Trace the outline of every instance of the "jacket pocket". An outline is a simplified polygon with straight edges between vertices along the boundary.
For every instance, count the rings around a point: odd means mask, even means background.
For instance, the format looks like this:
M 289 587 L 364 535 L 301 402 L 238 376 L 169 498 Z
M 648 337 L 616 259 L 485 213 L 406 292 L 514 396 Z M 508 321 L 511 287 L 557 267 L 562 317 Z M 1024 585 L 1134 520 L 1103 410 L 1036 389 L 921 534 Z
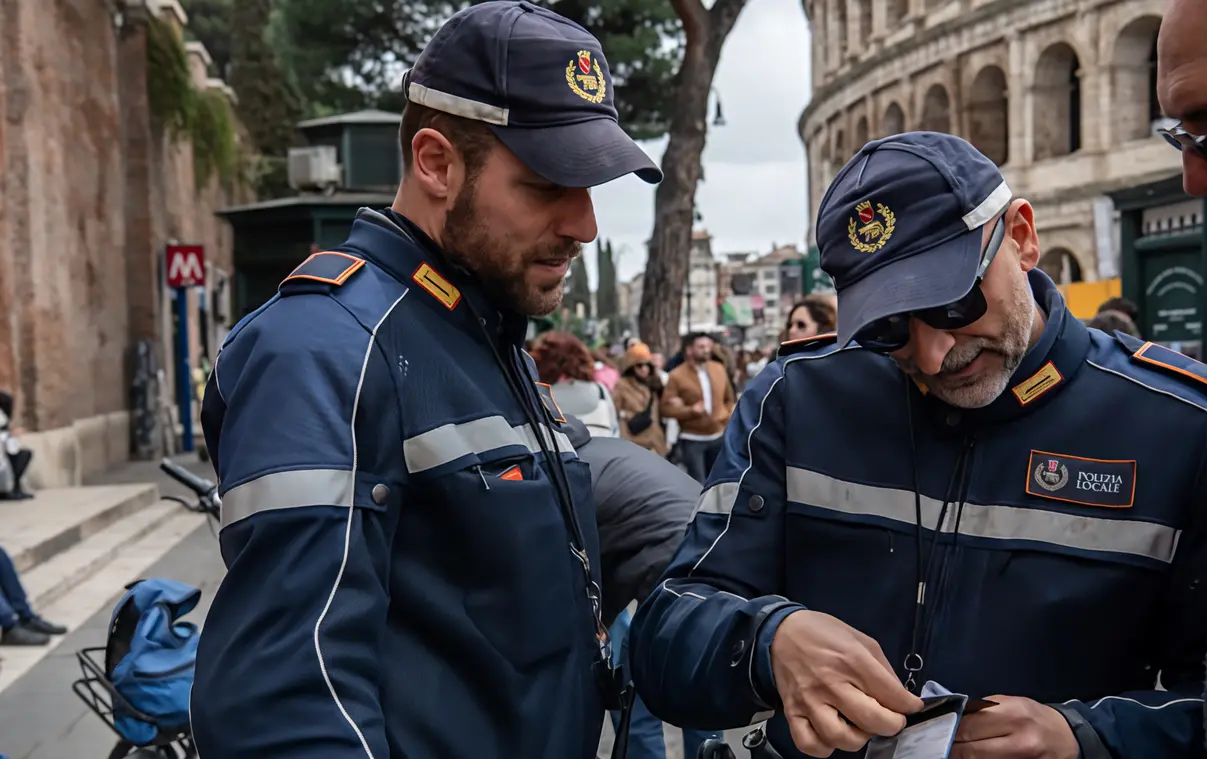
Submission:
M 439 491 L 438 502 L 457 512 L 454 523 L 464 526 L 463 545 L 467 584 L 463 597 L 467 614 L 483 637 L 518 669 L 527 669 L 566 650 L 571 644 L 579 611 L 574 602 L 572 579 L 575 568 L 553 488 L 533 455 L 513 455 L 493 459 L 485 457 L 477 464 L 437 479 L 432 485 Z

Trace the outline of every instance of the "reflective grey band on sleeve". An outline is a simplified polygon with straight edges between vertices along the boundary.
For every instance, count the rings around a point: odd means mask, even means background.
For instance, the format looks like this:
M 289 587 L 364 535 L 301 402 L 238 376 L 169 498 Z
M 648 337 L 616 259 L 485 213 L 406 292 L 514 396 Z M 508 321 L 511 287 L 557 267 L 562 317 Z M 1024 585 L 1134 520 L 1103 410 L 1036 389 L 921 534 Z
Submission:
M 699 513 L 726 515 L 732 513 L 740 487 L 739 482 L 724 482 L 717 484 L 703 492 L 699 498 L 693 516 Z
M 1172 562 L 1181 532 L 1174 527 L 1140 520 L 1092 517 L 1018 506 L 966 503 L 959 521 L 960 535 L 997 540 L 1025 540 L 1073 549 L 1129 555 L 1168 563 Z M 913 527 L 916 520 L 914 495 L 911 491 L 870 485 L 842 480 L 811 470 L 789 467 L 786 473 L 787 495 L 790 502 L 854 516 L 870 516 L 904 523 Z M 921 496 L 923 524 L 937 524 L 942 505 L 937 499 Z M 955 510 L 949 510 L 942 531 L 951 533 L 955 524 Z
M 308 506 L 326 505 L 349 506 L 353 503 L 354 487 L 354 474 L 351 470 L 328 469 L 302 469 L 276 472 L 261 476 L 232 488 L 222 496 L 221 525 L 225 527 L 259 512 Z
M 408 472 L 413 474 L 436 468 L 466 456 L 479 455 L 508 446 L 520 446 L 534 453 L 541 450 L 537 437 L 527 425 L 513 427 L 501 416 L 496 415 L 456 424 L 446 424 L 405 440 L 403 444 L 404 456 Z M 574 453 L 574 449 L 565 433 L 552 430 L 543 424 L 539 426 L 548 449 L 564 453 Z

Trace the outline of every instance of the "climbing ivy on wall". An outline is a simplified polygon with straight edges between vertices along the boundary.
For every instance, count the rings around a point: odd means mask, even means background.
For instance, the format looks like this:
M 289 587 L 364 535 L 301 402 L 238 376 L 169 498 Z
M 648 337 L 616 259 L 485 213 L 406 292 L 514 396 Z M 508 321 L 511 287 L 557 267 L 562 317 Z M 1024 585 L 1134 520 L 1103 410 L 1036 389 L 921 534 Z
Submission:
M 228 189 L 240 179 L 240 160 L 233 116 L 228 101 L 222 93 L 213 91 L 199 91 L 194 87 L 182 36 L 169 23 L 153 17 L 149 23 L 147 31 L 147 94 L 151 116 L 156 126 L 165 130 L 173 140 L 188 139 L 192 143 L 195 179 L 198 188 L 204 187 L 215 173 Z
M 228 188 L 238 176 L 240 159 L 234 128 L 233 116 L 226 95 L 215 91 L 206 91 L 198 95 L 191 133 L 197 187 L 205 186 L 214 172 Z
M 157 18 L 151 18 L 147 30 L 147 94 L 151 115 L 156 124 L 166 130 L 174 139 L 186 136 L 194 116 L 195 94 L 183 41 L 171 25 Z

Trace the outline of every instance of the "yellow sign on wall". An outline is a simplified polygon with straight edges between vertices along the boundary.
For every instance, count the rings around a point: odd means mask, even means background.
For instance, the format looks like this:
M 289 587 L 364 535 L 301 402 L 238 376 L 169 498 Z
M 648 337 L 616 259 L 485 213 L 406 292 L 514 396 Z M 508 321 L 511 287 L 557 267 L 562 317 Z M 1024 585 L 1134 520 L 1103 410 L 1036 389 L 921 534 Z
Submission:
M 1090 282 L 1081 282 L 1058 286 L 1066 301 L 1069 311 L 1079 319 L 1087 320 L 1093 318 L 1101 304 L 1110 298 L 1121 296 L 1121 279 L 1117 277 L 1109 279 Z

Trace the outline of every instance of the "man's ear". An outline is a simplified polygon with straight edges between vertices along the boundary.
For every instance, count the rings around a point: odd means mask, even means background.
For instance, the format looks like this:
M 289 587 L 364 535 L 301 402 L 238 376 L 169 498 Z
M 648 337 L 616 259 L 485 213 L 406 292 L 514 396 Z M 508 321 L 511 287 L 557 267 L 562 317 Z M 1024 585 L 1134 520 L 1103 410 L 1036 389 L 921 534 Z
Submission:
M 1026 199 L 1015 199 L 1007 210 L 1006 219 L 1006 237 L 1015 243 L 1021 268 L 1025 272 L 1032 270 L 1038 265 L 1040 251 L 1037 233 L 1035 227 L 1033 208 Z
M 410 169 L 410 174 L 417 186 L 430 196 L 437 199 L 444 200 L 454 196 L 462 181 L 459 155 L 447 138 L 437 130 L 430 128 L 424 128 L 417 131 L 411 142 L 413 159 Z

